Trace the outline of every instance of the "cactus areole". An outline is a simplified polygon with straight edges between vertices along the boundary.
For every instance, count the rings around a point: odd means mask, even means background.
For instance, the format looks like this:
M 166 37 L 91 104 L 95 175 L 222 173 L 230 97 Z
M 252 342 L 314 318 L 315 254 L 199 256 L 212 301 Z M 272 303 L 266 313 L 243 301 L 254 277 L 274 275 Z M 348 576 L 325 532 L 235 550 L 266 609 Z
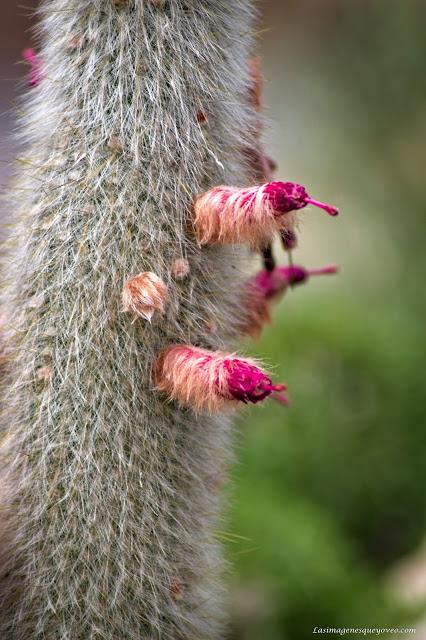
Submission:
M 338 210 L 310 199 L 303 187 L 286 182 L 269 182 L 274 163 L 267 161 L 260 140 L 260 80 L 253 75 L 253 6 L 250 0 L 41 0 L 37 47 L 23 54 L 31 67 L 20 126 L 26 149 L 9 199 L 15 225 L 2 272 L 2 388 L 3 404 L 0 464 L 0 638 L 19 640 L 216 640 L 226 636 L 227 609 L 221 548 L 215 533 L 219 524 L 221 499 L 215 478 L 224 478 L 232 449 L 231 414 L 236 408 L 274 398 L 286 406 L 285 383 L 273 380 L 260 364 L 235 352 L 242 332 L 257 333 L 269 318 L 270 292 L 283 292 L 291 278 L 276 265 L 271 242 L 282 233 L 294 238 L 295 210 L 313 204 L 334 215 Z M 265 253 L 268 268 L 263 289 L 247 277 L 251 249 Z

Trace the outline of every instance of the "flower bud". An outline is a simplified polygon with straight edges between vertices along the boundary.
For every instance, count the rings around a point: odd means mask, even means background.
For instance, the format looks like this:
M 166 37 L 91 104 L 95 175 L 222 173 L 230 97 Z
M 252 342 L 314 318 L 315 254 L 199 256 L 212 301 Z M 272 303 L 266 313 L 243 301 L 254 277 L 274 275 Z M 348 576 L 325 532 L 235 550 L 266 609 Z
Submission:
M 143 272 L 125 282 L 122 295 L 123 311 L 132 313 L 136 316 L 140 316 L 150 321 L 155 311 L 164 313 L 164 309 L 167 298 L 167 288 L 163 281 L 155 274 L 151 272 Z
M 41 63 L 38 55 L 33 48 L 26 48 L 22 53 L 23 58 L 30 64 L 30 70 L 28 80 L 28 85 L 32 87 L 37 87 L 40 83 L 42 78 L 41 67 Z

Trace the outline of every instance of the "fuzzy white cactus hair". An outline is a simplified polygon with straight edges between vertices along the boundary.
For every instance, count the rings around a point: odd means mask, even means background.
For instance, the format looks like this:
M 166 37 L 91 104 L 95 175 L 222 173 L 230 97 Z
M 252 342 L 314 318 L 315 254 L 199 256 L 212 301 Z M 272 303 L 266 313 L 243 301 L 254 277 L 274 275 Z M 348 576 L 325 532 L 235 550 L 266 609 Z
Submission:
M 221 510 L 215 480 L 228 464 L 232 438 L 229 418 L 201 413 L 158 392 L 153 375 L 158 354 L 170 345 L 194 345 L 197 350 L 226 350 L 233 346 L 244 323 L 239 293 L 246 249 L 236 246 L 198 246 L 190 223 L 196 196 L 224 183 L 242 187 L 252 184 L 253 168 L 247 160 L 247 148 L 259 155 L 258 118 L 249 96 L 253 11 L 251 0 L 42 0 L 39 18 L 37 72 L 22 109 L 21 130 L 26 146 L 26 160 L 8 200 L 14 208 L 15 228 L 3 269 L 3 298 L 7 316 L 7 371 L 2 373 L 3 411 L 0 459 L 0 637 L 15 640 L 215 640 L 222 637 L 226 616 L 223 594 L 221 549 L 214 536 Z M 123 312 L 122 289 L 136 275 L 149 274 L 149 289 L 138 288 L 137 298 L 125 297 L 129 307 L 144 311 L 135 317 Z M 246 390 L 249 365 L 243 364 L 231 387 L 233 398 L 259 399 L 256 381 Z M 256 368 L 265 396 L 276 387 Z

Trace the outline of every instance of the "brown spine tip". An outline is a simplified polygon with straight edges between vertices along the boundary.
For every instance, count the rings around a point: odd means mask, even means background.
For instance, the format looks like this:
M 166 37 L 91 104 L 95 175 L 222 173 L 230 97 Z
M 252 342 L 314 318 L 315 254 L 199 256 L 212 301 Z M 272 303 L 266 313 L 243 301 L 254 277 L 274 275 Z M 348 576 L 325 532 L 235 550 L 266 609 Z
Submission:
M 170 582 L 169 590 L 171 596 L 174 601 L 178 601 L 183 599 L 185 591 L 183 583 L 179 578 L 173 577 Z
M 198 123 L 201 124 L 208 124 L 208 117 L 204 111 L 200 110 L 197 113 L 196 118 Z
M 156 311 L 163 313 L 168 296 L 167 288 L 163 281 L 155 274 L 151 272 L 142 272 L 127 281 L 124 286 L 122 296 L 123 311 L 142 317 L 151 322 L 152 317 Z

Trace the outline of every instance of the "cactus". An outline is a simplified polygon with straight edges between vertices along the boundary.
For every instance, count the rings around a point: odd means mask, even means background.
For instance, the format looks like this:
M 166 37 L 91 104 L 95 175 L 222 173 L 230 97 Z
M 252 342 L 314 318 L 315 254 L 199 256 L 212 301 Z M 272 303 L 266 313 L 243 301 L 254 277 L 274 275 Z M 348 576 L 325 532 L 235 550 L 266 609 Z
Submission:
M 26 56 L 33 66 L 21 126 L 27 149 L 13 194 L 15 228 L 3 273 L 4 307 L 7 311 L 7 369 L 2 380 L 5 411 L 2 420 L 0 523 L 0 636 L 12 640 L 160 640 L 214 640 L 222 636 L 226 620 L 221 549 L 214 533 L 221 515 L 217 484 L 229 464 L 233 428 L 227 414 L 209 415 L 223 406 L 260 400 L 286 388 L 276 384 L 253 362 L 227 355 L 244 327 L 244 301 L 240 293 L 248 252 L 242 245 L 198 244 L 194 204 L 202 194 L 226 183 L 243 189 L 254 181 L 253 157 L 263 157 L 258 140 L 258 116 L 249 91 L 253 12 L 250 0 L 43 0 L 40 7 L 39 56 Z M 173 371 L 164 371 L 165 354 L 179 345 L 212 363 L 205 378 L 216 401 L 190 399 L 197 385 L 173 381 Z M 187 365 L 188 375 L 200 375 L 197 367 Z M 186 400 L 179 394 L 181 387 L 192 390 Z

